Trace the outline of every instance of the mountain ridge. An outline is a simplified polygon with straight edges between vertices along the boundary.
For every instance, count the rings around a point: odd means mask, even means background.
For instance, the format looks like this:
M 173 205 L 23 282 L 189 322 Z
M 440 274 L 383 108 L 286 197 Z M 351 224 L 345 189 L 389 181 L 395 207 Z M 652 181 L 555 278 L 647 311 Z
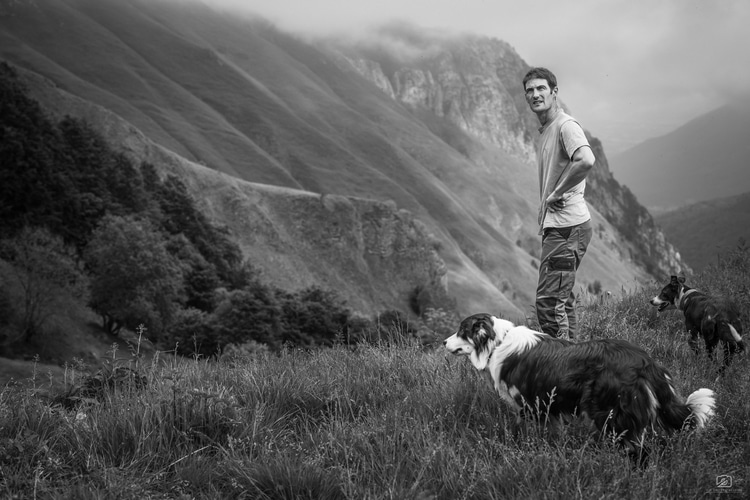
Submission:
M 655 219 L 672 241 L 680 248 L 681 254 L 691 267 L 697 271 L 703 271 L 736 248 L 746 247 L 750 240 L 750 191 L 739 195 L 709 200 L 685 206 L 675 210 L 657 215 Z
M 461 311 L 506 309 L 517 315 L 533 303 L 539 247 L 535 219 L 538 196 L 532 157 L 536 126 L 518 87 L 510 87 L 528 67 L 507 44 L 478 39 L 482 45 L 451 52 L 448 45 L 439 46 L 434 59 L 387 74 L 379 62 L 357 53 L 331 49 L 331 40 L 309 43 L 281 32 L 265 22 L 239 17 L 230 19 L 197 3 L 176 12 L 165 2 L 41 1 L 13 6 L 13 15 L 0 14 L 0 57 L 49 79 L 62 91 L 106 109 L 128 123 L 113 132 L 110 139 L 127 144 L 129 127 L 189 162 L 256 184 L 285 187 L 311 192 L 318 201 L 337 196 L 371 199 L 408 212 L 434 237 L 446 267 L 448 293 L 456 296 Z M 642 282 L 658 270 L 685 266 L 647 213 L 611 175 L 600 143 L 591 137 L 599 164 L 589 184 L 597 236 L 578 278 L 582 288 L 598 283 L 615 292 L 627 283 Z M 98 42 L 87 42 L 85 58 L 76 44 L 95 32 L 108 51 L 97 50 Z M 398 82 L 399 93 L 410 99 L 395 99 L 379 88 L 386 82 Z M 76 36 L 54 39 L 49 35 L 62 21 Z M 481 47 L 503 47 L 504 52 L 482 51 Z M 199 199 L 208 195 L 197 188 L 193 193 Z M 362 66 L 371 68 L 370 77 L 361 73 Z M 51 97 L 46 105 L 60 105 Z M 217 201 L 204 198 L 207 207 Z M 305 218 L 304 209 L 294 216 Z
M 746 173 L 750 147 L 748 132 L 750 128 L 750 107 L 746 104 L 734 104 L 723 106 L 698 117 L 666 135 L 648 140 L 612 158 L 613 171 L 629 186 L 641 202 L 655 213 L 664 212 L 703 201 L 739 194 L 750 190 L 750 177 Z
M 55 117 L 76 116 L 101 131 L 134 161 L 155 164 L 162 176 L 177 174 L 203 210 L 212 219 L 232 228 L 242 250 L 252 255 L 265 280 L 290 289 L 322 284 L 347 298 L 347 305 L 357 314 L 374 314 L 412 299 L 417 287 L 437 297 L 445 294 L 447 268 L 435 251 L 436 242 L 410 214 L 387 202 L 335 195 L 322 195 L 287 187 L 250 183 L 184 159 L 162 146 L 155 144 L 133 126 L 98 105 L 83 101 L 54 86 L 45 78 L 25 70 L 17 70 L 31 96 Z M 384 279 L 361 289 L 370 274 L 380 274 Z M 305 213 L 308 225 L 289 219 L 299 213 Z M 305 249 L 291 249 L 297 241 L 305 241 Z M 398 259 L 381 258 L 395 253 L 400 254 Z M 336 270 L 331 273 L 322 272 L 320 266 Z M 512 304 L 504 303 L 505 308 L 514 312 Z

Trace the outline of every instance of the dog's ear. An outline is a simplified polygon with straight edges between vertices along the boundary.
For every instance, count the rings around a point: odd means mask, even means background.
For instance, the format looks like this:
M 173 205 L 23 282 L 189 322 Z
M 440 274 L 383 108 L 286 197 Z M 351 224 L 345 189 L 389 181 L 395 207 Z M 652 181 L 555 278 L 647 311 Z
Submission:
M 484 344 L 495 337 L 495 334 L 493 326 L 492 317 L 488 314 L 484 314 L 476 320 L 472 328 L 475 337 L 480 343 Z
M 471 361 L 478 370 L 483 370 L 487 366 L 494 344 L 495 333 L 492 324 L 491 315 L 483 315 L 477 319 L 472 326 L 474 349 L 470 357 Z
M 679 283 L 684 284 L 686 280 L 685 276 L 682 276 L 678 277 L 678 279 Z

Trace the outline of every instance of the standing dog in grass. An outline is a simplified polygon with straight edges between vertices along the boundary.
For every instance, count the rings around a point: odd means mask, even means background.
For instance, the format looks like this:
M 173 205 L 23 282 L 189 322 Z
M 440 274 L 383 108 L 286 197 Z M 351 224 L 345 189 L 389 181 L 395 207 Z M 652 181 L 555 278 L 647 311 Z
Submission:
M 669 373 L 640 348 L 623 340 L 605 339 L 574 343 L 520 326 L 486 313 L 472 315 L 462 321 L 457 332 L 443 341 L 446 348 L 451 354 L 468 356 L 473 365 L 480 371 L 488 371 L 497 392 L 518 414 L 517 422 L 525 410 L 537 411 L 559 422 L 575 415 L 585 416 L 592 421 L 601 435 L 611 434 L 632 453 L 644 454 L 643 443 L 648 429 L 660 429 L 668 434 L 686 428 L 703 428 L 714 413 L 714 393 L 709 389 L 700 389 L 692 393 L 684 403 L 678 396 Z
M 703 338 L 709 358 L 714 359 L 714 350 L 719 342 L 723 344 L 724 354 L 722 371 L 730 364 L 735 353 L 744 351 L 744 343 L 742 337 L 742 327 L 736 307 L 726 301 L 705 294 L 686 285 L 684 277 L 671 276 L 671 280 L 650 302 L 660 312 L 670 308 L 677 308 L 684 313 L 686 330 L 690 335 L 688 343 L 696 354 L 700 352 L 699 339 Z

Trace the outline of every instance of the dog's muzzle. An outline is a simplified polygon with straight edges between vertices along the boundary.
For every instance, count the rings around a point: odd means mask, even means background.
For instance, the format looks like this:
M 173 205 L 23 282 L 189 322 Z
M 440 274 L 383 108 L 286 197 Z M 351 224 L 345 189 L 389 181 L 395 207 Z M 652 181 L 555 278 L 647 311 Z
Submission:
M 467 347 L 466 343 L 461 341 L 457 334 L 455 334 L 442 341 L 445 347 L 451 354 L 456 355 L 465 355 L 469 353 Z
M 650 300 L 650 304 L 657 307 L 657 312 L 661 312 L 668 308 L 671 304 L 669 302 L 665 301 L 662 300 L 657 297 L 655 297 Z

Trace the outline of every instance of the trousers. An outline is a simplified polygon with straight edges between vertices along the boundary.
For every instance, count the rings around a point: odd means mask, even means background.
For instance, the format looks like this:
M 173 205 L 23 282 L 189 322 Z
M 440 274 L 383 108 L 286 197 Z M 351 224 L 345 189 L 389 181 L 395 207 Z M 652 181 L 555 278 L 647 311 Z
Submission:
M 563 228 L 547 228 L 543 231 L 541 261 L 539 267 L 539 278 L 536 296 L 536 314 L 542 331 L 553 336 L 572 339 L 576 337 L 578 327 L 573 289 L 575 284 L 576 273 L 591 240 L 593 232 L 590 220 L 579 225 Z

